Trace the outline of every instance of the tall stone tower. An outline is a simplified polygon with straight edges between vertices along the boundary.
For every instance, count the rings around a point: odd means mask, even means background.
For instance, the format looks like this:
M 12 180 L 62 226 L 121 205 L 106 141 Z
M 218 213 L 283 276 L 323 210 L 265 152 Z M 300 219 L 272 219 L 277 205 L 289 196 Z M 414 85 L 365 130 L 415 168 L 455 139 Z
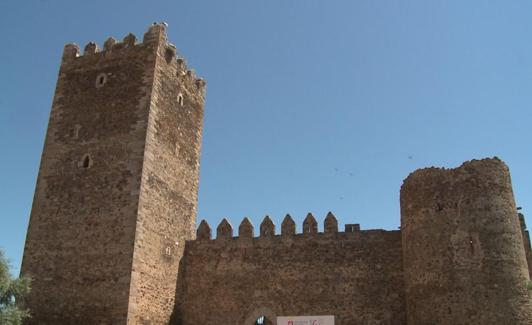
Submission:
M 167 322 L 173 309 L 178 268 L 184 250 L 184 241 L 194 237 L 196 214 L 205 83 L 187 69 L 183 59 L 177 57 L 175 47 L 166 41 L 166 24 L 153 24 L 145 34 L 142 43 L 137 43 L 134 35 L 130 34 L 120 43 L 109 37 L 101 51 L 94 43 L 88 43 L 82 56 L 75 44 L 67 44 L 64 50 L 39 172 L 26 242 L 21 273 L 33 277 L 33 288 L 27 303 L 33 315 L 31 324 L 161 324 Z
M 467 162 L 458 168 L 449 170 L 434 168 L 421 169 L 411 174 L 405 181 L 401 189 L 401 218 L 403 259 L 407 316 L 407 325 L 498 325 L 502 324 L 529 325 L 532 320 L 532 298 L 526 287 L 530 280 L 526 254 L 530 249 L 529 243 L 524 244 L 521 225 L 517 214 L 508 167 L 498 158 Z

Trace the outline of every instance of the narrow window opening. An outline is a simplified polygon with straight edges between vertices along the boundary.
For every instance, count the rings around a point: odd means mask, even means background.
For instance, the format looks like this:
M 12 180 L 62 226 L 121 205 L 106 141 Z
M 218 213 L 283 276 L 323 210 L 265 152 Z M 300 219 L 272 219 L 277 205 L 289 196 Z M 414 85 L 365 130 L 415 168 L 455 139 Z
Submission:
M 74 136 L 73 134 L 74 139 L 78 139 L 79 138 L 79 134 L 81 127 L 81 125 L 77 124 L 76 126 L 75 124 L 74 132 Z
M 89 168 L 90 166 L 90 157 L 88 156 L 86 156 L 83 161 L 83 168 Z
M 171 248 L 170 247 L 166 247 L 165 252 L 166 256 L 170 256 L 171 254 Z
M 91 168 L 92 162 L 90 155 L 87 154 L 83 156 L 82 160 L 78 163 L 78 167 L 85 169 Z
M 181 93 L 179 93 L 177 99 L 180 106 L 183 106 L 184 101 L 183 94 Z
M 107 75 L 105 73 L 101 73 L 97 76 L 96 81 L 96 87 L 98 88 L 103 87 L 107 80 Z

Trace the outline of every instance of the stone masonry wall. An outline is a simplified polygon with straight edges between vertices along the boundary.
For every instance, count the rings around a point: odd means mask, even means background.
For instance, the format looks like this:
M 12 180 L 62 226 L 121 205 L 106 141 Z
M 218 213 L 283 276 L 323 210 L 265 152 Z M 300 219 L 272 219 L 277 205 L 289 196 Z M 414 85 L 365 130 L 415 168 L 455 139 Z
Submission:
M 195 237 L 199 175 L 199 167 L 205 84 L 202 79 L 197 79 L 192 71 L 187 69 L 183 59 L 177 58 L 175 46 L 167 43 L 165 25 L 159 25 L 153 29 L 150 37 L 160 44 L 158 50 L 147 134 L 136 236 L 132 275 L 130 311 L 129 319 L 131 324 L 167 324 L 174 306 L 177 272 L 186 241 Z
M 33 288 L 27 303 L 32 312 L 31 324 L 167 324 L 173 309 L 177 274 L 185 240 L 194 238 L 199 170 L 199 156 L 203 115 L 204 82 L 187 69 L 184 60 L 177 57 L 176 47 L 166 42 L 166 24 L 152 24 L 140 45 L 131 33 L 120 44 L 110 37 L 100 51 L 95 43 L 88 43 L 82 57 L 76 45 L 70 44 L 65 47 L 44 148 L 27 238 L 21 274 L 33 276 Z
M 427 168 L 414 172 L 405 180 L 401 190 L 401 222 L 407 315 L 408 325 L 519 325 L 532 324 L 532 295 L 527 289 L 529 274 L 521 226 L 517 215 L 508 168 L 501 160 L 495 159 L 474 160 L 454 169 Z
M 156 44 L 148 43 L 136 44 L 134 35 L 128 35 L 120 44 L 109 38 L 101 52 L 93 42 L 86 45 L 83 57 L 79 55 L 79 48 L 71 43 L 65 47 L 46 137 L 26 241 L 21 273 L 33 277 L 32 290 L 27 302 L 33 315 L 29 324 L 126 324 L 130 279 L 145 139 L 155 63 Z
M 530 235 L 525 222 L 525 218 L 523 214 L 518 212 L 518 216 L 520 223 L 522 231 L 523 240 L 525 251 L 528 266 L 529 274 L 530 279 L 532 279 L 532 249 L 531 244 Z
M 253 227 L 246 218 L 239 227 L 239 237 L 233 237 L 232 228 L 225 219 L 218 228 L 216 240 L 211 240 L 209 226 L 203 221 L 199 228 L 197 240 L 187 242 L 185 253 L 180 272 L 178 295 L 182 297 L 182 304 L 177 306 L 175 313 L 175 323 L 184 325 L 201 324 L 253 325 L 258 316 L 264 315 L 275 324 L 275 316 L 306 315 L 335 315 L 335 325 L 367 324 L 406 325 L 403 290 L 403 276 L 401 258 L 401 237 L 399 231 L 368 230 L 360 231 L 359 227 L 349 226 L 347 232 L 338 232 L 336 219 L 330 213 L 325 222 L 325 233 L 317 233 L 317 223 L 310 214 L 303 225 L 303 234 L 295 234 L 295 225 L 289 216 L 283 222 L 281 235 L 275 235 L 274 225 L 268 217 L 261 225 L 260 237 L 253 238 Z

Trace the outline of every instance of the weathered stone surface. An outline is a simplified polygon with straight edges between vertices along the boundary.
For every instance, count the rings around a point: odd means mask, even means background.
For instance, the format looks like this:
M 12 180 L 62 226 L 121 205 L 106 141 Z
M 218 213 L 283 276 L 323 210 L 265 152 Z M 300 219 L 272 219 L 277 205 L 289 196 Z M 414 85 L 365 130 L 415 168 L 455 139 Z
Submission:
M 126 48 L 127 47 L 131 47 L 135 45 L 136 43 L 136 36 L 134 34 L 130 33 L 125 37 L 124 36 L 123 42 Z
M 176 278 L 185 240 L 194 238 L 199 166 L 199 155 L 203 114 L 203 90 L 177 72 L 177 61 L 165 61 L 166 35 L 164 25 L 151 26 L 146 42 L 136 45 L 132 37 L 124 39 L 130 47 L 115 43 L 112 51 L 99 52 L 95 43 L 88 43 L 83 56 L 79 56 L 79 47 L 72 43 L 65 47 L 46 137 L 27 237 L 21 273 L 33 276 L 32 292 L 27 302 L 32 312 L 31 324 L 156 324 L 167 322 L 174 305 Z M 184 94 L 184 105 L 178 105 L 176 97 L 179 92 Z
M 273 222 L 269 216 L 266 216 L 262 222 L 260 226 L 260 236 L 263 237 L 267 237 L 274 236 L 275 234 L 275 226 Z
M 104 50 L 111 50 L 114 45 L 116 44 L 116 40 L 112 37 L 109 37 L 104 43 Z
M 228 220 L 224 218 L 220 223 L 217 228 L 217 235 L 216 239 L 222 240 L 231 239 L 232 239 L 233 235 L 233 230 L 232 226 L 228 221 Z
M 504 163 L 495 158 L 468 162 L 458 168 L 449 170 L 433 168 L 422 169 L 411 174 L 405 181 L 401 189 L 401 224 L 407 312 L 409 325 L 439 324 L 444 325 L 486 325 L 509 324 L 521 325 L 532 324 L 532 295 L 526 288 L 529 276 L 520 224 L 517 216 L 508 169 Z
M 345 230 L 345 232 L 359 232 L 360 230 L 360 224 L 345 224 L 344 228 Z
M 80 49 L 78 45 L 73 43 L 69 43 L 71 44 L 66 44 L 63 51 L 62 61 L 65 62 L 69 61 L 78 57 L 80 53 Z M 57 90 L 56 88 L 56 92 L 57 94 Z
M 308 213 L 303 223 L 303 233 L 306 234 L 313 234 L 318 232 L 318 224 L 316 220 L 312 214 L 310 213 Z
M 94 42 L 90 42 L 85 46 L 84 51 L 84 55 L 91 55 L 95 54 L 98 50 L 98 46 Z
M 524 216 L 522 213 L 518 213 L 518 216 L 520 223 L 522 231 L 523 240 L 525 251 L 529 273 L 530 278 L 532 279 L 532 251 L 531 244 L 530 235 L 525 222 Z
M 281 235 L 286 236 L 290 236 L 295 234 L 296 232 L 296 225 L 294 221 L 290 215 L 288 214 L 287 214 L 284 219 L 281 225 Z
M 183 253 L 185 241 L 195 238 L 199 177 L 200 155 L 203 121 L 204 91 L 180 74 L 176 60 L 166 61 L 166 50 L 168 46 L 165 24 L 156 24 L 149 29 L 145 36 L 145 44 L 156 47 L 156 60 L 145 146 L 142 180 L 132 272 L 132 280 L 129 315 L 130 321 L 134 324 L 142 323 L 161 324 L 167 323 L 173 310 L 178 267 Z M 183 103 L 177 101 L 178 94 L 183 94 Z M 170 246 L 172 255 L 163 254 Z M 132 48 L 142 46 L 138 44 Z
M 252 224 L 250 220 L 247 217 L 243 219 L 239 227 L 239 237 L 242 238 L 252 238 L 254 229 Z
M 403 275 L 401 261 L 401 237 L 399 231 L 368 230 L 357 233 L 339 233 L 335 237 L 320 232 L 312 236 L 296 235 L 288 242 L 283 236 L 255 237 L 251 243 L 244 241 L 187 241 L 183 283 L 183 305 L 180 311 L 182 325 L 201 324 L 252 324 L 260 314 L 272 317 L 283 315 L 335 315 L 335 325 L 364 324 L 382 324 L 397 325 L 406 324 L 403 291 Z
M 206 221 L 204 220 L 203 219 L 200 223 L 200 224 L 197 231 L 197 237 L 195 237 L 199 240 L 210 240 L 212 237 L 212 231 L 210 227 Z
M 334 233 L 338 232 L 338 222 L 336 218 L 332 213 L 333 212 L 329 212 L 326 217 L 324 221 L 324 232 L 327 233 Z

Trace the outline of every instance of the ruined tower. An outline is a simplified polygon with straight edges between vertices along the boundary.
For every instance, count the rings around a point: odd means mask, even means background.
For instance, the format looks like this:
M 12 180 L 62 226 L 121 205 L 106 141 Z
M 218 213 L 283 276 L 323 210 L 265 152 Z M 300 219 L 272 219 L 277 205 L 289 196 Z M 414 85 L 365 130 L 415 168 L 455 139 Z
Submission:
M 412 173 L 405 181 L 401 189 L 401 220 L 407 325 L 471 325 L 504 324 L 523 325 L 530 324 L 532 317 L 532 300 L 528 291 L 529 273 L 526 256 L 531 244 L 523 241 L 522 229 L 515 205 L 509 170 L 499 158 L 470 161 L 455 169 L 427 168 Z
M 166 41 L 166 24 L 153 24 L 146 33 L 140 44 L 132 33 L 119 42 L 109 37 L 100 51 L 94 42 L 86 45 L 82 56 L 74 43 L 65 46 L 52 107 L 37 183 L 25 248 L 21 273 L 33 277 L 33 288 L 27 302 L 32 313 L 31 324 L 159 324 L 167 322 L 173 309 L 177 274 L 185 240 L 194 238 L 205 83 L 186 68 L 184 61 L 176 55 L 176 48 Z

